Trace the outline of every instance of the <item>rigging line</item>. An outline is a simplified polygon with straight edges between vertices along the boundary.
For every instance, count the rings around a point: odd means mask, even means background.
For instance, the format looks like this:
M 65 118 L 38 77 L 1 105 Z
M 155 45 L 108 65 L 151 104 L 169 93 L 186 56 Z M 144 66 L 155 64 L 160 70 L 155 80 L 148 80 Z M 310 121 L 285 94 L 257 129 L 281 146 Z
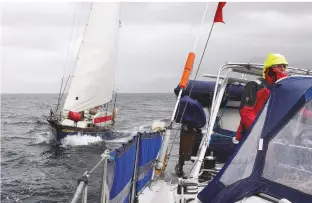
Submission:
M 93 6 L 93 2 L 91 2 L 91 4 L 88 16 L 87 22 L 85 26 L 85 28 L 83 34 L 82 40 L 80 44 L 78 52 L 77 57 L 75 64 L 75 68 L 78 61 L 79 57 L 79 56 L 83 42 L 83 39 L 86 33 L 86 28 L 87 30 L 89 20 L 91 15 L 91 11 Z
M 76 40 L 77 38 L 80 25 L 80 21 L 78 17 L 77 16 L 77 20 L 75 26 L 76 24 L 75 28 L 76 27 L 73 37 L 73 39 L 75 39 L 74 43 L 73 43 L 72 47 L 75 51 L 76 43 L 77 43 Z M 80 3 L 80 5 L 78 9 L 84 8 L 83 7 L 83 3 L 84 2 Z M 70 70 L 69 75 L 73 75 L 73 71 L 71 68 L 71 72 Z M 73 53 L 75 53 L 74 50 Z M 76 55 L 72 56 L 75 57 L 75 56 Z
M 208 6 L 208 2 L 207 2 L 203 17 L 202 18 L 201 24 L 199 30 L 199 31 L 196 38 L 193 50 L 194 53 L 199 39 L 199 35 L 201 30 L 202 29 L 204 20 L 207 12 Z
M 68 57 L 69 54 L 68 54 L 70 50 L 70 46 L 72 41 L 72 36 L 75 23 L 76 19 L 77 6 L 76 4 L 74 11 L 74 16 L 71 28 L 70 37 L 67 51 L 65 59 L 65 63 L 63 69 L 63 74 L 60 90 L 57 104 L 56 111 L 58 110 L 59 104 L 61 99 L 61 95 L 63 84 L 64 77 L 66 68 L 67 67 Z
M 66 89 L 68 82 L 71 76 L 70 74 L 68 77 L 65 85 L 63 91 L 61 95 L 60 100 L 60 102 L 62 98 Z
M 196 71 L 196 73 L 190 90 L 188 96 L 190 96 L 194 86 L 194 81 L 196 81 L 197 76 L 200 69 L 201 64 L 207 47 L 208 43 L 209 40 L 213 29 L 214 24 L 214 20 L 211 28 L 205 45 L 204 50 L 201 57 L 200 62 Z M 201 27 L 203 26 L 203 22 L 207 12 L 208 4 L 209 3 L 207 3 L 203 17 L 201 23 Z M 181 122 L 183 117 L 186 110 L 186 109 L 188 102 L 187 102 L 184 108 L 181 118 L 180 122 Z M 195 50 L 196 45 L 195 43 L 194 50 Z M 196 41 L 197 44 L 198 40 L 197 42 L 198 38 Z
M 197 76 L 200 69 L 201 63 L 202 65 L 203 58 L 205 54 L 208 43 L 212 32 L 214 26 L 214 22 L 213 21 L 212 26 L 209 33 L 204 49 L 204 50 L 201 57 L 197 70 L 195 75 L 194 80 L 195 81 Z M 194 83 L 193 81 L 189 95 L 191 94 L 194 84 Z
M 200 28 L 196 38 L 194 46 L 193 51 L 194 52 L 198 42 L 200 30 L 202 29 L 204 20 L 207 12 L 209 2 L 207 2 L 206 6 L 201 22 Z M 181 117 L 180 122 L 181 123 L 183 117 L 185 113 L 185 112 L 188 102 L 187 102 L 185 106 Z M 193 88 L 194 83 L 193 82 L 192 87 L 190 91 L 188 96 L 190 96 L 191 93 Z M 196 76 L 197 76 L 199 68 L 200 68 L 200 64 L 196 73 L 196 75 L 194 80 L 196 80 Z M 179 107 L 177 113 L 176 115 L 178 115 L 179 111 Z M 209 41 L 209 36 L 208 39 Z
M 63 75 L 64 77 L 66 67 L 67 67 L 68 60 L 68 56 L 70 51 L 71 45 L 70 47 L 72 40 L 73 32 L 76 20 L 77 6 L 78 8 L 77 4 L 74 11 L 74 16 L 72 24 L 72 30 L 71 28 L 70 38 L 68 46 L 68 49 L 66 54 L 66 58 L 63 71 Z
M 61 85 L 59 93 L 57 105 L 55 111 L 56 113 L 58 110 L 58 109 L 60 101 L 61 94 L 62 88 L 64 77 L 64 75 L 62 78 Z
M 71 77 L 69 81 L 68 86 L 70 86 L 72 81 L 71 78 L 73 77 L 76 63 L 76 59 L 74 59 L 73 63 L 75 64 L 72 67 L 70 72 L 69 73 L 69 77 Z M 78 33 L 80 24 L 79 22 L 79 18 L 77 18 L 76 25 L 76 27 L 75 34 L 73 38 L 78 38 Z M 83 6 L 84 2 L 81 2 L 80 5 L 80 9 L 82 8 L 83 10 L 84 4 Z M 77 41 L 76 43 L 75 41 L 72 47 L 75 48 L 76 46 Z M 76 56 L 75 53 L 73 57 L 76 57 L 74 56 L 78 57 L 78 53 Z M 79 47 L 80 45 L 82 43 L 79 43 Z M 64 90 L 65 92 L 65 87 Z

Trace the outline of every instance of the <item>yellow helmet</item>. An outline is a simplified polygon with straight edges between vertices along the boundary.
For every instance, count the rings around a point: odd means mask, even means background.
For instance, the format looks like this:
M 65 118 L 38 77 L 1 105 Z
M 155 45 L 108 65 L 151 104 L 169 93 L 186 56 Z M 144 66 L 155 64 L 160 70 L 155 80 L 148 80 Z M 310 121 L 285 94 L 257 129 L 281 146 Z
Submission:
M 288 63 L 285 57 L 286 56 L 284 56 L 280 54 L 273 53 L 269 53 L 264 64 L 263 71 L 263 78 L 265 78 L 265 73 L 267 69 L 268 68 L 274 65 L 276 65 L 283 64 L 288 65 Z

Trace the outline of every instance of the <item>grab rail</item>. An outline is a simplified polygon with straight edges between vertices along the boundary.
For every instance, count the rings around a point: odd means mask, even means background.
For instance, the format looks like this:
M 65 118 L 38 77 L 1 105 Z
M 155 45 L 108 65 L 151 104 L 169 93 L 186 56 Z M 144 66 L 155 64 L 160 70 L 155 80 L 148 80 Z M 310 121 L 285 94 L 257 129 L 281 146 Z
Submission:
M 81 178 L 77 179 L 79 184 L 77 188 L 71 203 L 77 203 L 81 195 L 82 195 L 82 203 L 87 203 L 87 187 L 90 176 L 93 171 L 100 166 L 101 163 L 104 162 L 103 174 L 102 178 L 103 182 L 102 187 L 101 203 L 108 202 L 109 191 L 105 191 L 108 189 L 105 184 L 106 183 L 107 169 L 107 163 L 109 159 L 112 159 L 111 155 L 110 157 L 110 152 L 109 150 L 105 150 L 103 154 L 101 155 L 102 159 L 89 171 L 91 172 L 86 171 Z

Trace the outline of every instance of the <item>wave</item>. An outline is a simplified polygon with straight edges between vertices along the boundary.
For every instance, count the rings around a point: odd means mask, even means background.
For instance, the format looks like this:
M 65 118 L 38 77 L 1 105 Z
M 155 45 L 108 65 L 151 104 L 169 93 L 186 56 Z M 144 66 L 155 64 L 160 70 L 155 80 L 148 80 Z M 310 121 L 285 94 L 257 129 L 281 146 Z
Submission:
M 76 146 L 87 145 L 102 142 L 103 140 L 101 136 L 82 135 L 81 135 L 79 133 L 78 135 L 74 135 L 68 136 L 62 139 L 61 141 L 61 145 L 62 147 L 71 146 Z
M 16 120 L 2 121 L 3 124 L 8 125 L 24 125 L 35 124 L 37 126 L 47 126 L 49 122 L 41 120 L 37 118 L 38 119 L 32 119 L 34 120 L 29 119 L 25 119 L 27 120 L 26 122 L 24 118 L 23 120 Z

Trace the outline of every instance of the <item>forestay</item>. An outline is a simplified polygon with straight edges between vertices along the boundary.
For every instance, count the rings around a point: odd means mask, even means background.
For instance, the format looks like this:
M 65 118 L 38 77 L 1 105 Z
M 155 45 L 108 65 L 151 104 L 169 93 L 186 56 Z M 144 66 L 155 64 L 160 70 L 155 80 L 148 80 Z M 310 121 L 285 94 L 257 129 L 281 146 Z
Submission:
M 72 82 L 63 109 L 77 112 L 89 109 L 106 103 L 110 101 L 112 96 L 115 69 L 117 65 L 117 47 L 119 24 L 120 2 L 107 2 L 103 3 L 93 3 L 91 9 L 88 22 L 78 56 L 76 68 Z

